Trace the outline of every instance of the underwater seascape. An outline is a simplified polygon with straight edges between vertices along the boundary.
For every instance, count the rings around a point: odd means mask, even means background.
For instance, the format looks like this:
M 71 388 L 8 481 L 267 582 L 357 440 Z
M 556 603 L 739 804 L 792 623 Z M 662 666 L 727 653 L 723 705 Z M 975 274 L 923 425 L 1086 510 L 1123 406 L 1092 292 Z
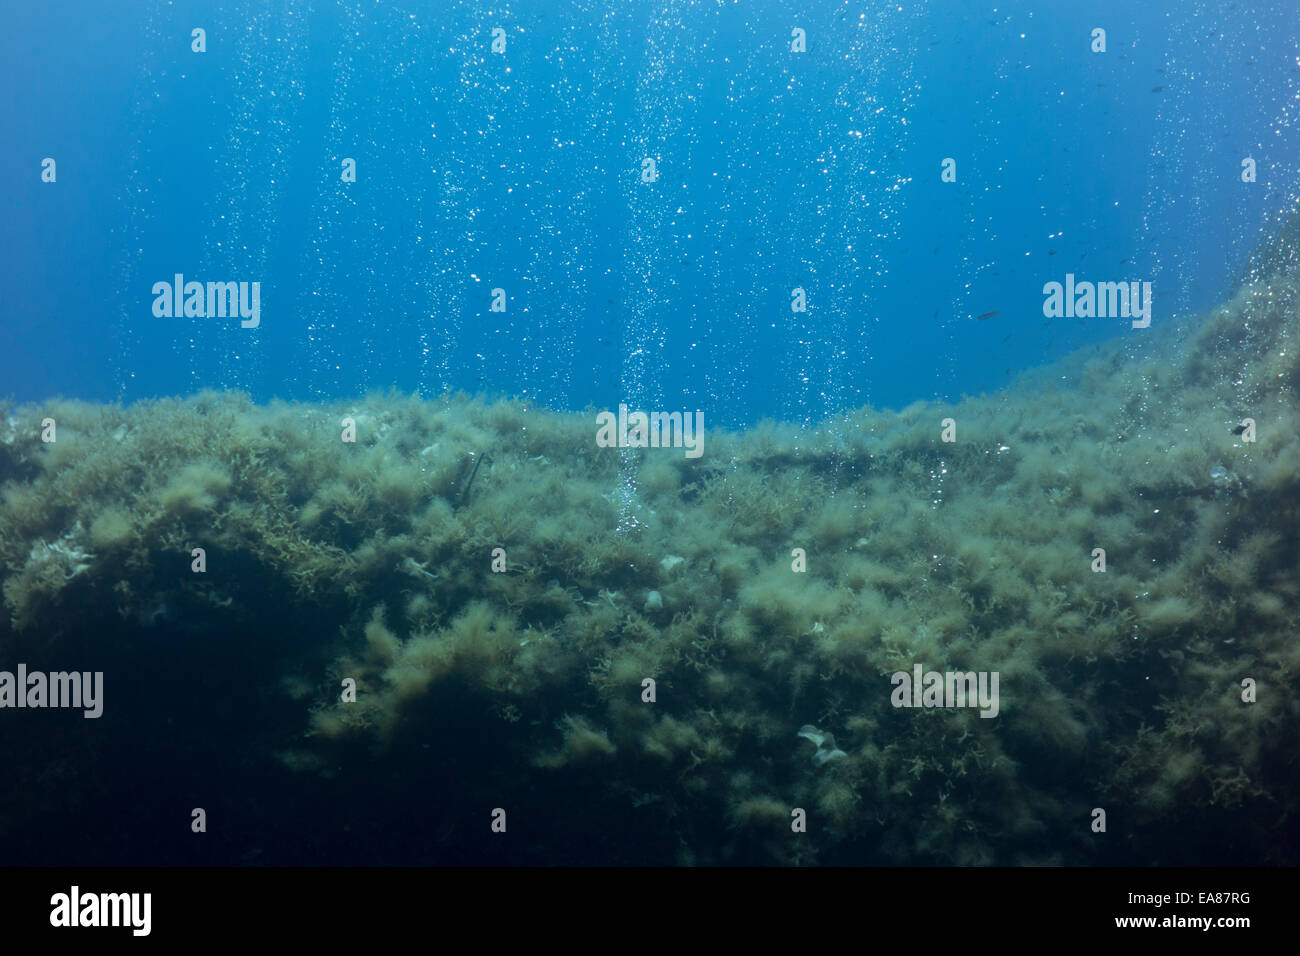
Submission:
M 5 14 L 4 295 L 0 317 L 0 865 L 840 865 L 1295 866 L 1300 852 L 1300 42 L 1291 3 L 543 2 L 498 4 L 305 0 L 55 3 Z

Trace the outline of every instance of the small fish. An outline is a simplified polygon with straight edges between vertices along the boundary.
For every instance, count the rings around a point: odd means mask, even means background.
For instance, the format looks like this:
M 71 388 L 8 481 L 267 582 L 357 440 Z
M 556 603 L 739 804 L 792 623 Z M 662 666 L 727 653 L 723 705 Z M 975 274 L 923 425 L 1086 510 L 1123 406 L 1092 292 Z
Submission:
M 988 311 L 977 316 L 977 321 L 984 321 L 1000 314 L 1000 310 Z
M 1057 250 L 1053 249 L 1049 249 L 1048 254 L 1049 256 L 1053 256 L 1057 254 Z
M 1231 430 L 1231 433 L 1235 435 L 1241 435 L 1248 427 L 1244 424 L 1240 424 Z
M 1164 91 L 1164 86 L 1157 86 L 1152 88 L 1150 92 L 1154 93 L 1158 93 Z

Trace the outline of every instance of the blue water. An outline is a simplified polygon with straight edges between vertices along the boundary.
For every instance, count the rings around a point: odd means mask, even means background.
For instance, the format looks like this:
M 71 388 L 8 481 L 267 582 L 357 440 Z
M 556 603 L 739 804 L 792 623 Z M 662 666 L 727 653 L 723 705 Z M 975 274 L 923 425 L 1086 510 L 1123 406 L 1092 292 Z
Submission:
M 887 407 L 996 389 L 1018 373 L 1093 341 L 1136 334 L 1125 320 L 1043 318 L 1043 283 L 1065 278 L 1154 282 L 1153 328 L 1177 328 L 1226 297 L 1240 262 L 1298 192 L 1300 56 L 1293 3 L 552 3 L 161 2 L 133 0 L 107 5 L 55 1 L 7 8 L 0 31 L 0 179 L 5 185 L 0 270 L 0 392 L 26 401 L 61 394 L 105 401 L 240 387 L 258 399 L 344 397 L 381 387 L 432 395 L 449 389 L 522 396 L 556 408 L 640 404 L 705 409 L 712 424 L 745 424 L 766 416 L 811 421 L 867 402 Z M 151 286 L 178 273 L 199 281 L 260 281 L 261 326 L 247 330 L 228 318 L 155 318 Z M 507 312 L 489 312 L 490 289 L 505 289 Z M 1241 160 L 1257 161 L 1258 182 L 1241 183 Z M 658 181 L 640 181 L 644 157 L 657 159 Z M 207 52 L 190 51 L 192 28 L 206 29 Z M 790 52 L 792 28 L 806 30 L 807 52 Z M 1093 28 L 1106 29 L 1106 53 L 1089 51 Z M 940 181 L 943 158 L 956 159 L 957 183 Z M 793 288 L 805 289 L 809 311 L 791 312 Z M 357 160 L 357 182 L 340 180 L 344 157 Z M 57 181 L 41 182 L 43 158 L 56 159 Z M 505 53 L 489 51 L 495 27 L 505 31 Z

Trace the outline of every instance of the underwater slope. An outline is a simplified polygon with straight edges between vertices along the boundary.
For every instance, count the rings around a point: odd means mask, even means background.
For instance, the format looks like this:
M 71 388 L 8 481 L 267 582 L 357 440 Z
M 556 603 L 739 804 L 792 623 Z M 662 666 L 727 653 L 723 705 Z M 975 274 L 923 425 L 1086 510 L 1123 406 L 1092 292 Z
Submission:
M 595 414 L 557 414 L 516 403 L 374 395 L 353 404 L 256 406 L 233 392 L 113 408 L 59 400 L 4 411 L 0 448 L 0 573 L 6 614 L 0 628 L 0 668 L 104 670 L 105 718 L 27 720 L 2 743 L 21 799 L 0 814 L 0 830 L 11 840 L 121 795 L 119 755 L 129 749 L 150 780 L 147 801 L 187 816 L 196 796 L 168 761 L 257 767 L 261 789 L 244 826 L 293 829 L 296 818 L 275 804 L 277 778 L 308 780 L 319 804 L 425 808 L 430 831 L 378 843 L 368 862 L 1295 863 L 1300 653 L 1300 429 L 1297 283 L 1279 274 L 1242 289 L 1183 342 L 1088 350 L 992 396 L 889 413 L 864 409 L 809 431 L 774 425 L 707 437 L 700 459 L 670 448 L 638 451 L 637 532 L 618 534 L 619 451 L 595 445 Z M 893 707 L 891 674 L 924 670 L 998 673 L 999 709 Z M 102 845 L 84 836 L 91 858 L 133 863 L 184 858 L 184 850 Z M 248 833 L 209 859 L 232 860 L 271 837 Z M 320 861 L 352 860 L 315 827 Z M 491 842 L 489 811 L 508 812 L 508 841 Z M 807 833 L 791 832 L 791 808 L 807 811 Z M 249 803 L 235 774 L 223 799 Z M 1106 832 L 1094 832 L 1095 808 L 1106 810 Z M 189 746 L 165 739 L 173 721 Z M 349 677 L 357 700 L 339 699 Z

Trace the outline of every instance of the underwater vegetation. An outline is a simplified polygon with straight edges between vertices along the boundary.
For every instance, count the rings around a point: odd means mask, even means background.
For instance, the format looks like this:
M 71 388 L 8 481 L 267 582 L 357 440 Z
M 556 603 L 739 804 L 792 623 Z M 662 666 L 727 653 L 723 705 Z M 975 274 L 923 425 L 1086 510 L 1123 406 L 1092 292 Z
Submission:
M 737 434 L 712 431 L 702 459 L 664 448 L 638 452 L 635 530 L 619 533 L 620 452 L 596 447 L 594 414 L 555 413 L 519 401 L 375 394 L 353 403 L 255 405 L 236 392 L 109 407 L 64 400 L 0 409 L 0 659 L 73 667 L 100 660 L 111 696 L 115 670 L 146 667 L 170 640 L 202 647 L 205 694 L 224 682 L 243 685 L 244 719 L 216 729 L 231 749 L 318 781 L 322 799 L 381 801 L 404 786 L 393 769 L 418 750 L 452 754 L 469 819 L 502 805 L 539 832 L 529 807 L 549 793 L 579 794 L 588 825 L 663 849 L 650 863 L 1298 863 L 1300 618 L 1300 286 L 1285 269 L 1248 286 L 1190 330 L 1088 349 L 992 395 L 889 412 L 862 408 L 811 429 L 768 423 Z M 998 672 L 1001 708 L 993 720 L 972 709 L 896 709 L 889 676 L 919 664 L 929 670 Z M 90 752 L 95 727 L 33 726 L 19 783 L 41 793 L 91 771 L 40 754 Z M 364 773 L 369 793 L 329 788 Z M 791 832 L 791 809 L 807 812 L 807 833 Z M 0 819 L 0 833 L 24 822 L 12 807 Z M 1106 809 L 1107 831 L 1092 831 L 1093 808 Z M 41 441 L 44 420 L 56 422 L 55 441 Z M 1244 679 L 1255 681 L 1257 700 L 1243 701 Z

